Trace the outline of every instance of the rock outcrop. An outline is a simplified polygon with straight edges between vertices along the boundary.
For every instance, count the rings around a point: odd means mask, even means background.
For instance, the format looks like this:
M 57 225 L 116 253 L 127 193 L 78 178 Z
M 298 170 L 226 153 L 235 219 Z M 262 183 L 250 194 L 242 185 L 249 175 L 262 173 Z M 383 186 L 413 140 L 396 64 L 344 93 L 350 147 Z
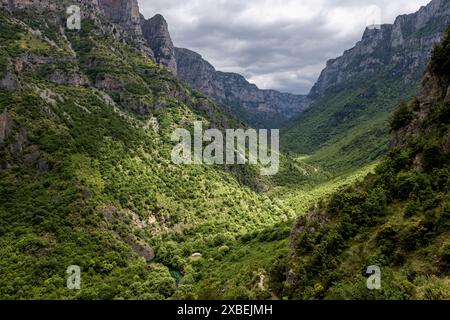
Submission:
M 141 17 L 137 0 L 94 0 L 97 1 L 100 8 L 106 17 L 107 17 L 113 22 L 121 26 L 126 30 L 138 36 L 142 35 L 141 22 Z
M 143 37 L 141 25 L 142 21 L 142 17 L 139 11 L 138 0 L 84 0 L 72 1 L 50 0 L 0 0 L 0 6 L 10 11 L 25 10 L 31 9 L 35 14 L 43 14 L 52 13 L 47 17 L 54 22 L 61 23 L 61 19 L 66 13 L 67 8 L 71 5 L 79 5 L 82 21 L 88 19 L 94 22 L 101 32 L 105 35 L 112 36 L 118 41 L 123 41 L 132 44 L 145 54 L 153 58 L 153 53 Z M 102 16 L 108 18 L 109 24 L 102 23 Z
M 408 108 L 404 109 L 403 114 L 409 113 L 409 116 L 403 116 L 404 119 L 411 119 L 408 124 L 395 129 L 391 133 L 390 147 L 395 148 L 406 148 L 412 141 L 426 138 L 431 140 L 430 136 L 434 134 L 436 130 L 430 123 L 437 120 L 430 116 L 433 112 L 436 113 L 436 109 L 442 108 L 443 111 L 442 118 L 448 117 L 450 113 L 450 67 L 447 62 L 437 60 L 438 52 L 434 52 L 432 62 L 426 71 L 423 77 L 421 94 Z M 438 46 L 436 50 L 441 50 L 446 57 L 450 57 L 450 28 L 445 40 Z M 450 130 L 439 143 L 446 152 L 450 152 Z M 419 170 L 423 168 L 423 162 L 418 156 L 415 161 L 416 167 Z
M 317 82 L 312 89 L 309 98 L 314 99 L 322 97 L 328 89 L 352 79 L 383 70 L 392 78 L 402 79 L 406 82 L 412 82 L 419 79 L 429 59 L 433 46 L 441 40 L 442 32 L 450 22 L 450 2 L 446 0 L 434 0 L 417 12 L 412 14 L 399 16 L 392 25 L 388 24 L 382 25 L 378 28 L 367 28 L 361 41 L 353 48 L 344 52 L 343 56 L 328 61 Z
M 11 132 L 11 127 L 13 123 L 13 121 L 6 112 L 2 112 L 4 113 L 0 114 L 0 146 L 3 146 L 5 142 L 5 141 L 9 136 Z
M 65 12 L 65 10 L 69 5 L 74 4 L 81 6 L 81 13 L 83 17 L 87 16 L 92 17 L 100 13 L 108 18 L 111 22 L 121 26 L 126 31 L 130 34 L 138 37 L 142 35 L 141 24 L 141 17 L 137 0 L 80 0 L 76 2 L 70 3 L 58 0 L 0 0 L 2 7 L 12 10 L 31 8 L 41 11 L 58 11 Z
M 38 6 L 42 8 L 46 7 L 48 8 L 52 7 L 53 9 L 56 4 L 56 2 L 51 0 L 1 0 L 1 6 L 10 9 L 22 9 L 33 5 Z
M 243 76 L 233 73 L 227 73 L 218 71 L 199 54 L 187 49 L 175 48 L 178 71 L 178 77 L 182 80 L 186 81 L 191 87 L 195 89 L 216 101 L 228 107 L 230 111 L 243 120 L 255 127 L 270 128 L 275 128 L 283 122 L 302 112 L 309 106 L 310 102 L 306 96 L 286 93 L 282 93 L 272 90 L 261 90 L 255 85 L 248 82 Z
M 165 66 L 170 70 L 176 75 L 177 73 L 177 64 L 175 56 L 175 48 L 172 41 L 169 31 L 167 22 L 162 15 L 158 14 L 148 20 L 142 19 L 142 29 L 143 35 L 154 54 L 154 56 L 157 62 Z
M 17 89 L 18 89 L 19 85 L 16 77 L 11 71 L 7 71 L 5 75 L 1 78 L 1 75 L 0 78 L 0 89 L 4 90 L 13 91 Z
M 50 75 L 49 76 L 49 80 L 57 84 L 63 84 L 67 85 L 80 86 L 89 84 L 89 81 L 87 77 L 83 74 L 78 72 L 67 72 L 63 70 L 57 69 L 53 71 L 52 71 Z

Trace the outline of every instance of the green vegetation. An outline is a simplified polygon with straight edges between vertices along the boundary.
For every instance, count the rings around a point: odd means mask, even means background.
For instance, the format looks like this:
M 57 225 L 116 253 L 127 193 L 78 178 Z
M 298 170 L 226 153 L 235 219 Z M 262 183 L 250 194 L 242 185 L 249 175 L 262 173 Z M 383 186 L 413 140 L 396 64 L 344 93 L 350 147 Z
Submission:
M 449 49 L 450 45 L 450 38 L 449 36 L 450 30 L 448 30 L 442 42 L 435 47 L 433 54 L 433 59 L 431 63 L 431 70 L 441 75 L 444 75 L 448 77 L 447 71 L 450 69 L 450 58 L 448 54 Z
M 396 107 L 402 101 L 408 100 L 418 92 L 418 82 L 413 84 L 405 84 L 400 80 L 385 80 L 390 78 L 382 72 L 363 79 L 354 79 L 340 85 L 329 92 L 304 113 L 300 118 L 291 123 L 282 135 L 282 145 L 286 151 L 298 154 L 309 155 L 306 161 L 310 165 L 321 168 L 331 173 L 335 176 L 351 172 L 376 161 L 385 155 L 388 149 L 388 128 L 390 115 Z
M 291 257 L 278 259 L 272 272 L 272 277 L 279 279 L 278 285 L 272 287 L 276 295 L 297 299 L 450 299 L 450 282 L 448 264 L 450 213 L 450 155 L 448 143 L 450 104 L 448 100 L 435 101 L 430 105 L 415 98 L 411 103 L 401 105 L 391 118 L 391 129 L 395 138 L 389 154 L 376 169 L 374 174 L 370 174 L 361 182 L 351 187 L 345 187 L 315 207 L 309 215 L 298 220 L 293 231 Z M 382 271 L 382 289 L 373 291 L 366 290 L 367 266 L 378 265 Z M 450 83 L 447 76 L 450 72 L 450 68 L 436 70 L 428 80 L 446 92 Z M 450 46 L 443 50 L 440 45 L 433 56 L 430 68 L 432 72 L 437 62 L 450 55 Z M 443 44 L 450 39 L 449 32 Z
M 0 72 L 15 65 L 20 89 L 13 91 L 0 90 L 0 120 L 2 127 L 0 148 L 0 299 L 273 299 L 298 298 L 447 298 L 450 246 L 448 242 L 449 188 L 448 150 L 442 147 L 448 128 L 449 102 L 436 103 L 409 146 L 392 150 L 388 158 L 378 166 L 377 161 L 386 149 L 386 135 L 380 128 L 388 121 L 393 100 L 387 88 L 396 88 L 408 96 L 415 90 L 393 82 L 374 88 L 381 100 L 370 100 L 370 94 L 360 95 L 357 87 L 322 103 L 332 103 L 329 114 L 310 116 L 303 140 L 290 139 L 292 148 L 303 148 L 310 156 L 282 155 L 280 173 L 271 179 L 258 177 L 259 168 L 250 166 L 175 166 L 170 157 L 174 143 L 170 138 L 173 129 L 182 127 L 191 130 L 193 121 L 203 121 L 204 127 L 233 128 L 245 126 L 202 95 L 192 91 L 138 50 L 133 40 L 118 41 L 102 28 L 102 21 L 85 19 L 81 31 L 61 34 L 57 25 L 61 17 L 43 14 L 38 17 L 26 12 L 20 14 L 21 20 L 43 34 L 31 32 L 5 12 L 0 10 Z M 376 296 L 364 290 L 364 269 L 367 263 L 382 264 L 390 286 Z M 393 130 L 400 130 L 416 121 L 420 105 L 415 101 L 404 105 L 390 118 Z M 301 234 L 289 242 L 293 222 L 312 208 L 321 219 L 311 219 L 315 232 Z M 66 288 L 66 268 L 76 264 L 82 269 L 82 290 L 72 291 Z M 317 137 L 313 137 L 312 128 L 326 118 L 327 125 L 319 128 Z M 286 277 L 292 268 L 304 286 Z M 341 113 L 336 106 L 341 103 L 350 104 Z M 349 138 L 345 135 L 350 129 L 357 133 Z M 435 59 L 442 55 L 437 48 Z M 361 281 L 353 281 L 358 274 Z
M 1 13 L 2 41 L 8 62 L 16 61 L 27 53 L 40 63 L 24 64 L 19 80 L 23 86 L 20 91 L 0 91 L 1 115 L 12 125 L 0 152 L 0 215 L 1 255 L 0 297 L 8 299 L 29 298 L 54 299 L 165 299 L 173 296 L 177 288 L 175 274 L 184 279 L 195 262 L 189 256 L 200 251 L 206 260 L 228 253 L 227 244 L 232 244 L 242 235 L 295 217 L 289 209 L 268 196 L 254 191 L 254 186 L 265 182 L 256 177 L 257 168 L 244 168 L 200 166 L 174 166 L 169 155 L 175 143 L 170 140 L 171 132 L 178 127 L 190 128 L 196 119 L 211 127 L 240 126 L 239 122 L 225 114 L 216 106 L 203 97 L 190 91 L 172 77 L 170 73 L 128 45 L 100 35 L 94 22 L 89 32 L 71 33 L 66 35 L 77 55 L 71 54 L 64 41 L 49 42 L 39 36 L 27 32 L 13 23 L 6 14 Z M 82 270 L 83 291 L 70 291 L 65 287 L 66 267 L 78 264 Z M 68 75 L 58 84 L 50 78 L 55 68 Z M 82 78 L 85 73 L 90 84 L 72 83 L 69 78 Z M 197 108 L 200 104 L 208 109 Z
M 174 144 L 169 138 L 175 128 L 184 127 L 191 131 L 193 121 L 203 121 L 205 127 L 234 128 L 244 126 L 201 95 L 191 91 L 172 77 L 170 73 L 127 44 L 102 36 L 93 21 L 84 20 L 85 27 L 80 33 L 69 32 L 65 42 L 51 26 L 23 15 L 20 19 L 42 30 L 42 36 L 32 34 L 15 24 L 6 13 L 0 13 L 5 65 L 23 60 L 19 78 L 21 90 L 0 92 L 1 120 L 7 119 L 10 129 L 0 149 L 0 229 L 1 255 L 0 297 L 6 299 L 151 299 L 214 297 L 204 291 L 211 279 L 222 280 L 221 260 L 237 259 L 235 265 L 226 270 L 228 279 L 242 272 L 252 275 L 255 270 L 268 270 L 273 258 L 270 251 L 285 246 L 292 222 L 298 216 L 290 206 L 276 197 L 294 183 L 293 176 L 312 186 L 312 181 L 325 181 L 328 176 L 297 159 L 293 168 L 289 157 L 282 156 L 282 173 L 273 179 L 261 179 L 258 167 L 226 166 L 176 166 L 172 164 L 170 154 Z M 66 270 L 69 265 L 80 265 L 82 272 L 82 291 L 70 291 L 65 287 Z M 240 297 L 240 290 L 232 290 L 226 297 Z M 303 208 L 308 207 L 320 195 L 318 191 Z M 245 287 L 247 278 L 243 275 L 238 285 Z M 202 259 L 192 259 L 193 253 L 201 253 Z M 260 250 L 267 253 L 264 260 L 258 255 Z M 53 77 L 56 70 L 60 73 L 56 82 Z M 266 194 L 256 190 L 269 190 Z

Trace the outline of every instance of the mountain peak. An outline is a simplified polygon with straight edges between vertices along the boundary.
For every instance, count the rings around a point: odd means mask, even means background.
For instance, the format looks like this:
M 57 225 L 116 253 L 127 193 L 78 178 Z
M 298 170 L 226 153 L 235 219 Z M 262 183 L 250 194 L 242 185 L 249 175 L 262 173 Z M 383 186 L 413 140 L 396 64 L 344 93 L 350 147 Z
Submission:
M 150 20 L 159 21 L 161 23 L 166 24 L 164 25 L 168 26 L 167 22 L 163 15 L 162 15 L 158 13 L 156 14 L 151 18 L 150 19 Z
M 417 12 L 411 14 L 398 16 L 393 24 L 385 24 L 372 28 L 366 28 L 362 38 L 353 48 L 348 50 L 340 57 L 331 60 L 327 63 L 327 67 L 323 70 L 317 82 L 311 90 L 310 97 L 314 99 L 322 97 L 329 89 L 345 82 L 368 74 L 385 70 L 394 78 L 401 78 L 408 82 L 418 80 L 425 67 L 434 45 L 440 41 L 443 31 L 450 22 L 450 0 L 433 0 L 426 6 L 421 7 Z
M 175 49 L 169 31 L 168 25 L 164 17 L 160 14 L 157 14 L 151 18 L 147 20 L 144 19 L 141 24 L 143 35 L 151 49 L 153 50 L 156 61 L 161 64 L 165 66 L 175 74 L 177 74 L 177 65 L 175 57 Z

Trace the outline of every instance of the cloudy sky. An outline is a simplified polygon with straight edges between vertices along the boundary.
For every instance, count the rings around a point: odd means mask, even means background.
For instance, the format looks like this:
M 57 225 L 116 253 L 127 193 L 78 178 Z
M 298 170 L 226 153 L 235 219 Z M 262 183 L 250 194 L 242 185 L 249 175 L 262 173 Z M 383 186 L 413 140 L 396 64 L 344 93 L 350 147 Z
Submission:
M 365 26 L 376 23 L 392 23 L 397 15 L 416 12 L 422 5 L 426 5 L 431 0 L 371 0 L 367 1 L 355 0 L 139 0 L 141 12 L 148 18 L 157 13 L 163 14 L 168 22 L 171 34 L 175 45 L 196 51 L 215 66 L 217 70 L 240 73 L 253 83 L 257 84 L 260 88 L 271 89 L 294 93 L 308 93 L 328 59 L 341 55 L 343 51 L 352 47 L 362 36 Z

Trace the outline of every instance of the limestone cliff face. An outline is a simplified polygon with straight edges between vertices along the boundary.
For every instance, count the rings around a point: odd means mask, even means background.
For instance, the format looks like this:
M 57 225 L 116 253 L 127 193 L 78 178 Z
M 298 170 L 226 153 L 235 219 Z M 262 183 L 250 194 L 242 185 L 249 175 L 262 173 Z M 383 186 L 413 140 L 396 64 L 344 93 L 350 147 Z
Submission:
M 187 49 L 175 48 L 178 71 L 178 77 L 186 82 L 193 88 L 210 97 L 216 101 L 226 106 L 236 115 L 248 123 L 256 127 L 260 127 L 275 128 L 283 122 L 302 112 L 309 106 L 310 102 L 306 96 L 289 94 L 271 90 L 261 90 L 255 85 L 248 82 L 243 76 L 233 73 L 228 73 L 217 71 L 210 63 L 203 59 L 201 55 Z
M 390 143 L 393 148 L 397 147 L 402 148 L 421 138 L 430 138 L 430 136 L 435 135 L 439 123 L 433 123 L 437 121 L 436 116 L 432 119 L 431 115 L 437 108 L 442 108 L 447 116 L 450 114 L 450 67 L 449 63 L 450 59 L 450 28 L 445 39 L 439 46 L 437 46 L 433 55 L 432 62 L 427 69 L 422 80 L 422 90 L 420 95 L 415 102 L 415 106 L 410 108 L 411 119 L 409 123 L 391 132 L 391 139 Z M 439 142 L 442 148 L 446 153 L 450 152 L 450 131 L 448 131 Z M 417 156 L 415 163 L 417 169 L 421 169 L 423 161 Z M 448 57 L 441 60 L 437 59 L 439 49 L 442 56 Z M 445 117 L 438 118 L 443 122 Z
M 7 139 L 11 132 L 12 120 L 6 112 L 5 110 L 1 115 L 0 113 L 0 146 L 3 146 L 4 143 L 6 139 Z
M 75 4 L 79 6 L 81 10 L 82 21 L 88 19 L 94 22 L 100 32 L 105 36 L 112 36 L 118 41 L 125 41 L 134 45 L 145 54 L 153 58 L 153 53 L 142 36 L 141 17 L 137 0 L 79 0 L 75 1 L 71 0 L 0 0 L 0 6 L 10 11 L 22 11 L 31 10 L 36 14 L 43 14 L 54 23 L 63 24 L 63 18 L 68 7 Z M 102 17 L 106 17 L 109 23 L 104 23 Z
M 52 0 L 0 0 L 2 7 L 12 10 L 18 10 L 30 8 L 41 11 L 59 11 L 64 12 L 69 5 L 77 4 L 82 8 L 81 12 L 82 16 L 88 16 L 92 17 L 99 14 L 106 16 L 112 23 L 119 25 L 130 34 L 138 37 L 142 35 L 141 24 L 141 17 L 139 12 L 139 8 L 137 0 L 81 0 L 74 2 L 75 1 Z
M 103 13 L 107 17 L 113 22 L 120 25 L 125 29 L 137 35 L 142 35 L 141 24 L 141 18 L 138 4 L 137 0 L 94 0 L 95 2 L 98 1 L 99 6 Z
M 63 4 L 63 1 L 47 0 L 0 0 L 0 3 L 3 8 L 6 8 L 10 10 L 18 9 L 22 9 L 30 7 L 33 7 L 45 10 L 55 10 Z M 97 1 L 95 0 L 91 0 L 90 2 Z
M 151 49 L 153 50 L 156 61 L 161 64 L 165 66 L 175 74 L 177 74 L 177 64 L 175 56 L 175 49 L 169 32 L 168 25 L 166 21 L 162 15 L 157 14 L 153 18 L 146 20 L 142 18 L 142 29 L 143 35 Z
M 450 0 L 434 0 L 414 14 L 399 16 L 392 25 L 388 24 L 383 25 L 379 28 L 367 28 L 361 41 L 357 43 L 355 47 L 345 52 L 341 57 L 328 61 L 327 65 L 317 82 L 311 91 L 310 98 L 315 99 L 321 97 L 329 89 L 348 80 L 370 73 L 381 71 L 386 71 L 390 77 L 402 79 L 406 82 L 411 82 L 419 79 L 427 63 L 434 45 L 441 40 L 442 33 L 450 22 Z

